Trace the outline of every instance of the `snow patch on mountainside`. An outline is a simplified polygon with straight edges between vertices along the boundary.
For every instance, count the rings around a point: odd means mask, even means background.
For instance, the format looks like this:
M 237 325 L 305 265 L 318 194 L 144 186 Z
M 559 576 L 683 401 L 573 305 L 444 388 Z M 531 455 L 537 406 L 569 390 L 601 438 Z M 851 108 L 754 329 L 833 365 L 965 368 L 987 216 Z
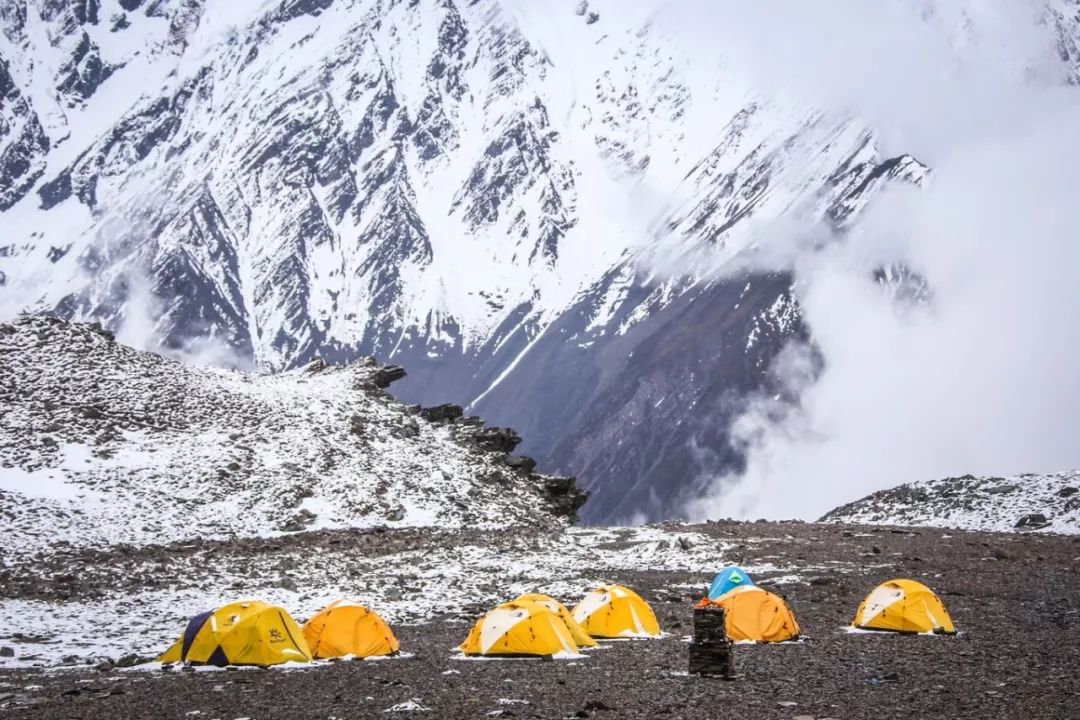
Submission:
M 963 477 L 917 482 L 878 492 L 829 512 L 822 518 L 822 522 L 943 527 L 971 530 L 1008 532 L 1017 530 L 1080 534 L 1080 470 L 1043 475 L 1023 475 L 1007 477 Z

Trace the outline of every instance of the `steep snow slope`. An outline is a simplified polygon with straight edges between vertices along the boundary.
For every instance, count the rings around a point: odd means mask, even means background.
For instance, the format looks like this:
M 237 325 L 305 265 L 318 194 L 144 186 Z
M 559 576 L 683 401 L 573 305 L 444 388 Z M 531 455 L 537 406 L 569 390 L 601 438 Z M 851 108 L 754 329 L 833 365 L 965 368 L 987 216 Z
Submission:
M 1012 531 L 1017 529 L 1080 535 L 1080 471 L 1071 471 L 1045 475 L 1024 475 L 1000 478 L 967 476 L 911 483 L 876 493 L 832 511 L 821 519 L 826 522 L 927 526 L 987 531 Z
M 336 361 L 369 354 L 410 367 L 410 377 L 395 389 L 407 400 L 463 403 L 530 431 L 530 452 L 566 470 L 579 469 L 597 497 L 587 510 L 591 519 L 670 514 L 704 469 L 703 454 L 728 467 L 739 459 L 726 440 L 727 424 L 748 392 L 762 388 L 769 359 L 801 328 L 784 275 L 744 276 L 742 269 L 761 241 L 755 229 L 777 217 L 813 218 L 842 229 L 889 182 L 922 182 L 927 170 L 915 158 L 885 150 L 867 123 L 765 93 L 730 68 L 697 56 L 682 27 L 645 3 L 563 0 L 542 4 L 505 0 L 288 0 L 244 4 L 183 0 L 111 0 L 63 5 L 42 0 L 21 0 L 0 10 L 0 315 L 33 309 L 100 321 L 132 342 L 182 351 L 209 338 L 226 347 L 232 363 L 274 370 L 299 366 L 317 355 Z M 1076 3 L 1056 2 L 1062 57 L 1076 50 Z
M 391 526 L 487 527 L 558 524 L 584 500 L 571 480 L 538 475 L 509 455 L 519 439 L 513 432 L 486 427 L 477 419 L 446 419 L 396 403 L 380 389 L 398 374 L 365 358 L 349 366 L 329 368 L 318 362 L 304 369 L 270 377 L 189 367 L 117 344 L 106 332 L 45 317 L 0 326 L 0 511 L 5 529 L 0 545 L 6 552 L 24 552 L 68 543 L 79 546 L 230 536 L 254 536 L 309 528 Z

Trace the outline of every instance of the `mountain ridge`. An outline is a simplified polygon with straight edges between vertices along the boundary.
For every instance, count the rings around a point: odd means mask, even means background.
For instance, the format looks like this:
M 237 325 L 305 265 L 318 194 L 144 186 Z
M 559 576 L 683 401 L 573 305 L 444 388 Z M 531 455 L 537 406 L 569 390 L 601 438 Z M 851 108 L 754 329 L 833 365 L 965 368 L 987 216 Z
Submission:
M 0 249 L 0 314 L 49 311 L 74 320 L 95 320 L 137 344 L 180 351 L 197 341 L 236 363 L 273 371 L 299 367 L 318 355 L 334 362 L 370 355 L 411 368 L 395 391 L 407 401 L 469 405 L 516 427 L 531 427 L 529 451 L 560 472 L 578 472 L 597 498 L 585 511 L 591 521 L 670 516 L 711 465 L 699 462 L 692 437 L 731 470 L 740 461 L 726 427 L 749 395 L 768 389 L 762 366 L 806 330 L 795 321 L 776 322 L 777 305 L 790 306 L 794 294 L 775 269 L 755 280 L 754 257 L 767 250 L 756 230 L 776 218 L 795 217 L 843 232 L 886 187 L 924 181 L 930 169 L 898 148 L 883 148 L 874 129 L 852 114 L 828 113 L 756 88 L 746 77 L 707 70 L 658 14 L 593 0 L 582 15 L 571 0 L 551 6 L 554 37 L 528 5 L 492 1 L 296 0 L 235 9 L 222 20 L 203 0 L 107 1 L 69 7 L 25 0 L 0 13 L 0 185 L 6 236 Z M 692 387 L 685 404 L 718 425 L 679 434 L 631 423 L 602 450 L 588 447 L 606 432 L 602 418 L 635 416 L 642 396 L 613 389 L 652 386 L 654 395 L 685 395 L 676 377 L 658 381 L 649 363 L 624 358 L 661 355 L 664 343 L 687 356 L 682 378 L 729 377 L 735 393 Z M 618 449 L 643 441 L 650 430 L 663 436 L 662 466 L 624 500 L 627 469 Z M 1079 32 L 1065 0 L 1055 3 L 1062 54 L 1071 58 Z M 544 389 L 562 385 L 566 396 L 593 399 L 572 414 L 543 400 Z M 719 323 L 725 328 L 711 351 L 678 327 Z

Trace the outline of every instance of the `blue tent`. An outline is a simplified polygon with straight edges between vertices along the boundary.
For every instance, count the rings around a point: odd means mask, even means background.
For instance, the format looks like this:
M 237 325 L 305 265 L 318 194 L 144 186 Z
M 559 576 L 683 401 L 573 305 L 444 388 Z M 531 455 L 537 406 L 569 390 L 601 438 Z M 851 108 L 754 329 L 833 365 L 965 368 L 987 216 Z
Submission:
M 749 574 L 741 568 L 736 566 L 726 568 L 716 575 L 708 591 L 708 598 L 714 600 L 736 587 L 754 584 Z

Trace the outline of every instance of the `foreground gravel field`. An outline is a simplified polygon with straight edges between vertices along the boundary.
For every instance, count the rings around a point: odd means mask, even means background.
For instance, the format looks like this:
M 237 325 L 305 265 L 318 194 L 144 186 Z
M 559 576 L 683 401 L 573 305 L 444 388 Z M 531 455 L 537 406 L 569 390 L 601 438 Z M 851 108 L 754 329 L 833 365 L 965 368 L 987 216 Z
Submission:
M 937 529 L 910 530 L 823 525 L 722 523 L 684 528 L 713 539 L 728 549 L 715 561 L 814 569 L 796 576 L 779 572 L 761 579 L 789 598 L 807 637 L 797 644 L 736 647 L 737 681 L 724 681 L 687 676 L 687 637 L 692 629 L 692 605 L 708 578 L 708 572 L 592 569 L 596 574 L 636 587 L 653 605 L 667 634 L 663 640 L 608 642 L 579 661 L 462 660 L 451 651 L 468 631 L 469 613 L 454 613 L 397 628 L 404 656 L 380 661 L 325 663 L 291 669 L 180 672 L 152 665 L 122 670 L 36 668 L 0 669 L 0 718 L 180 718 L 202 720 L 399 717 L 466 718 L 1026 718 L 1080 718 L 1080 537 L 964 533 Z M 896 576 L 919 578 L 939 592 L 961 632 L 957 637 L 914 637 L 848 633 L 844 630 L 861 598 L 878 582 Z M 29 591 L 26 582 L 10 575 L 2 586 L 6 599 Z M 293 542 L 318 546 L 320 532 Z M 11 642 L 0 629 L 0 646 Z

